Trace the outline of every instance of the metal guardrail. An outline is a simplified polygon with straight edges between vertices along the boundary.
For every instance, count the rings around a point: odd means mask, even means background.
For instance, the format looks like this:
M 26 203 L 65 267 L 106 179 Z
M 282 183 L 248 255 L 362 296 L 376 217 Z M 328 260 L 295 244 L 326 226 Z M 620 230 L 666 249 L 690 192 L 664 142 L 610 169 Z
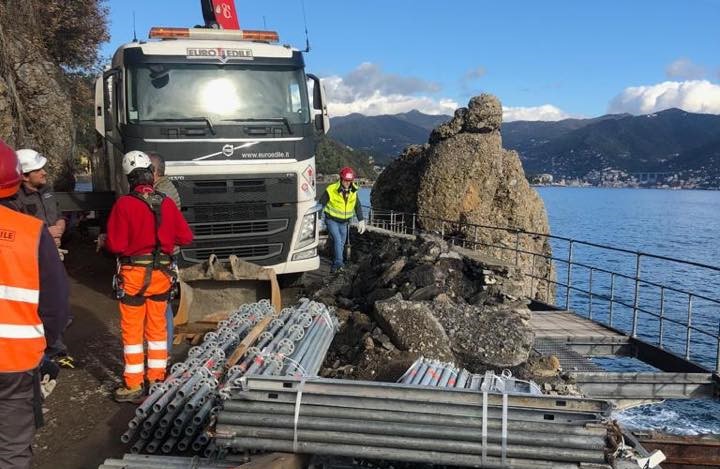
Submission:
M 534 281 L 544 282 L 548 298 L 553 302 L 553 306 L 567 310 L 573 307 L 576 314 L 583 315 L 577 306 L 587 302 L 585 316 L 594 321 L 620 330 L 635 338 L 640 338 L 655 344 L 661 349 L 682 355 L 686 360 L 706 368 L 713 367 L 716 373 L 720 373 L 720 300 L 705 292 L 700 288 L 692 290 L 650 277 L 644 272 L 643 265 L 663 263 L 671 266 L 670 277 L 684 276 L 689 268 L 699 272 L 698 278 L 709 279 L 716 278 L 720 286 L 720 267 L 564 237 L 509 228 L 461 222 L 409 213 L 366 207 L 370 225 L 397 233 L 418 234 L 424 231 L 420 228 L 429 222 L 440 228 L 435 233 L 453 244 L 476 250 L 490 249 L 492 254 L 501 260 L 521 267 L 520 256 L 528 256 L 532 259 L 530 271 L 522 270 L 522 274 Z M 623 272 L 575 259 L 578 248 L 594 249 L 612 256 L 623 256 L 632 263 L 632 268 Z M 522 249 L 525 237 L 549 240 L 554 250 L 566 253 L 563 257 Z M 479 230 L 494 230 L 508 234 L 514 242 L 498 244 L 484 242 L 477 235 Z M 542 277 L 535 272 L 537 259 L 552 262 L 555 269 L 548 269 Z M 653 290 L 657 304 L 653 307 L 643 299 L 642 291 Z M 617 321 L 618 307 L 633 311 L 628 321 Z M 669 338 L 667 332 L 668 327 L 679 328 L 681 333 Z M 676 311 L 681 308 L 685 313 L 682 318 L 677 314 L 667 314 L 670 306 Z M 610 280 L 598 286 L 597 275 L 605 275 Z M 603 311 L 605 320 L 599 319 L 597 309 L 598 305 L 607 307 Z M 556 297 L 551 298 L 550 285 L 555 285 Z M 553 279 L 553 270 L 564 273 Z M 700 314 L 694 305 L 703 302 Z M 577 272 L 585 272 L 588 278 L 578 277 Z M 624 291 L 617 285 L 623 282 L 627 284 Z

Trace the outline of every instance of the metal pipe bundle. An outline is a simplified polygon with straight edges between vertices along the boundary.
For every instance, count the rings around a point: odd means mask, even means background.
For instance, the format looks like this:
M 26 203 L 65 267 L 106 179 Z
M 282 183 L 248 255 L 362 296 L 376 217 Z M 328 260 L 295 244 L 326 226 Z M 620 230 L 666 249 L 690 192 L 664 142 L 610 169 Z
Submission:
M 242 388 L 233 392 L 217 416 L 215 442 L 219 448 L 241 451 L 249 449 L 384 459 L 421 463 L 484 467 L 534 468 L 538 467 L 577 468 L 582 464 L 596 464 L 605 467 L 606 428 L 598 423 L 612 411 L 608 403 L 598 400 L 484 392 L 461 388 L 323 379 L 300 379 L 254 376 L 240 378 Z M 437 385 L 448 379 L 438 363 L 423 362 L 426 372 L 432 368 Z
M 226 320 L 220 322 L 217 329 L 206 334 L 202 344 L 191 348 L 185 361 L 174 365 L 165 382 L 156 384 L 151 389 L 148 397 L 136 410 L 136 414 L 128 424 L 129 429 L 120 438 L 125 444 L 137 439 L 130 450 L 134 453 L 167 453 L 190 450 L 208 457 L 218 455 L 208 431 L 215 421 L 221 402 L 220 396 L 232 389 L 236 379 L 250 372 L 266 375 L 280 374 L 298 362 L 288 358 L 298 350 L 305 350 L 306 355 L 315 359 L 316 367 L 311 363 L 303 365 L 303 372 L 316 374 L 337 328 L 337 320 L 325 305 L 302 299 L 296 307 L 283 309 L 267 326 L 241 359 L 241 364 L 227 369 L 227 359 L 258 322 L 269 315 L 276 316 L 273 306 L 266 300 L 242 306 Z M 318 334 L 310 328 L 322 322 L 326 323 L 322 344 L 309 340 Z
M 542 391 L 536 383 L 515 378 L 509 370 L 503 370 L 500 375 L 496 375 L 492 370 L 486 371 L 484 375 L 473 374 L 450 363 L 445 363 L 420 357 L 409 368 L 397 382 L 405 384 L 417 384 L 427 386 L 468 389 L 490 392 L 534 394 L 541 395 Z
M 168 456 L 142 455 L 136 454 L 125 454 L 122 460 L 118 459 L 108 459 L 97 469 L 200 469 L 228 469 L 237 467 L 238 462 L 228 461 L 220 461 L 204 459 Z

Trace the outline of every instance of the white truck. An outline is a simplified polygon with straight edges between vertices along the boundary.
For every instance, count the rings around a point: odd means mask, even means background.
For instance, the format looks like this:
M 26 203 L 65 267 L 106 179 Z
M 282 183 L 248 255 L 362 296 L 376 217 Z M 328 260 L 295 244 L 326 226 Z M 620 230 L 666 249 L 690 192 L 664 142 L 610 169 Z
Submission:
M 273 268 L 279 274 L 300 273 L 318 268 L 318 208 L 316 204 L 315 153 L 317 137 L 329 129 L 329 119 L 322 84 L 316 76 L 305 74 L 303 52 L 278 43 L 278 34 L 270 31 L 231 30 L 204 28 L 151 28 L 148 41 L 134 41 L 117 48 L 111 66 L 96 82 L 96 128 L 104 143 L 104 152 L 95 162 L 93 170 L 94 191 L 127 192 L 127 181 L 120 169 L 121 155 L 130 150 L 156 151 L 166 159 L 166 174 L 176 186 L 182 200 L 182 212 L 196 236 L 193 244 L 182 249 L 178 259 L 181 264 L 199 263 L 214 253 L 221 261 L 232 255 L 256 264 Z

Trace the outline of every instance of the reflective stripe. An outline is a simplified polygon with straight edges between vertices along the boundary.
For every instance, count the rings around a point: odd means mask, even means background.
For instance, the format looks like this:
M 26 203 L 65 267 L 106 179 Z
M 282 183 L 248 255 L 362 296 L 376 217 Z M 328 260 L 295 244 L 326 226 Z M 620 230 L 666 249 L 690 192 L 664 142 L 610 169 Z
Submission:
M 151 350 L 167 350 L 167 341 L 148 341 L 148 349 Z
M 11 339 L 31 339 L 44 338 L 44 329 L 43 324 L 33 325 L 0 324 L 0 338 Z
M 137 344 L 135 345 L 125 345 L 124 348 L 124 353 L 127 354 L 132 354 L 143 353 L 144 349 L 142 344 Z
M 125 367 L 124 372 L 130 374 L 143 373 L 144 369 L 144 365 L 142 364 L 126 364 Z
M 166 368 L 167 364 L 167 360 L 163 359 L 148 359 L 148 368 L 158 369 L 162 369 Z
M 15 287 L 11 287 L 6 285 L 0 285 L 0 299 L 29 303 L 34 304 L 38 304 L 39 298 L 39 290 Z
M 325 189 L 328 196 L 328 201 L 324 208 L 324 212 L 334 218 L 341 220 L 350 220 L 354 215 L 357 202 L 358 204 L 357 193 L 357 187 L 354 183 L 351 187 L 351 191 L 347 192 L 347 200 L 340 191 L 341 184 L 339 181 L 330 185 Z
M 347 211 L 349 212 L 347 212 L 340 210 L 335 209 L 335 207 L 331 207 L 330 205 L 326 206 L 324 211 L 333 217 L 345 220 L 353 218 L 354 212 Z

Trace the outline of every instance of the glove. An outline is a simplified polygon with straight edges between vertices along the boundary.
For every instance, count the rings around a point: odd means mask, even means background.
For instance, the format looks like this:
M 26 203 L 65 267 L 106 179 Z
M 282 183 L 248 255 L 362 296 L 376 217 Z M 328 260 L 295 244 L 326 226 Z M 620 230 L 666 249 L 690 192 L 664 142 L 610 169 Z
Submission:
M 43 358 L 39 368 L 39 372 L 42 377 L 40 384 L 40 390 L 44 400 L 52 393 L 57 383 L 57 378 L 61 368 L 53 361 L 47 358 Z
M 61 261 L 64 261 L 64 257 L 69 251 L 64 249 L 58 248 L 58 253 Z
M 360 220 L 357 227 L 359 235 L 360 234 L 363 234 L 366 230 L 366 223 L 364 220 Z
M 45 374 L 42 378 L 40 385 L 40 389 L 43 399 L 46 399 L 53 391 L 57 384 L 57 379 L 51 379 L 49 374 Z

